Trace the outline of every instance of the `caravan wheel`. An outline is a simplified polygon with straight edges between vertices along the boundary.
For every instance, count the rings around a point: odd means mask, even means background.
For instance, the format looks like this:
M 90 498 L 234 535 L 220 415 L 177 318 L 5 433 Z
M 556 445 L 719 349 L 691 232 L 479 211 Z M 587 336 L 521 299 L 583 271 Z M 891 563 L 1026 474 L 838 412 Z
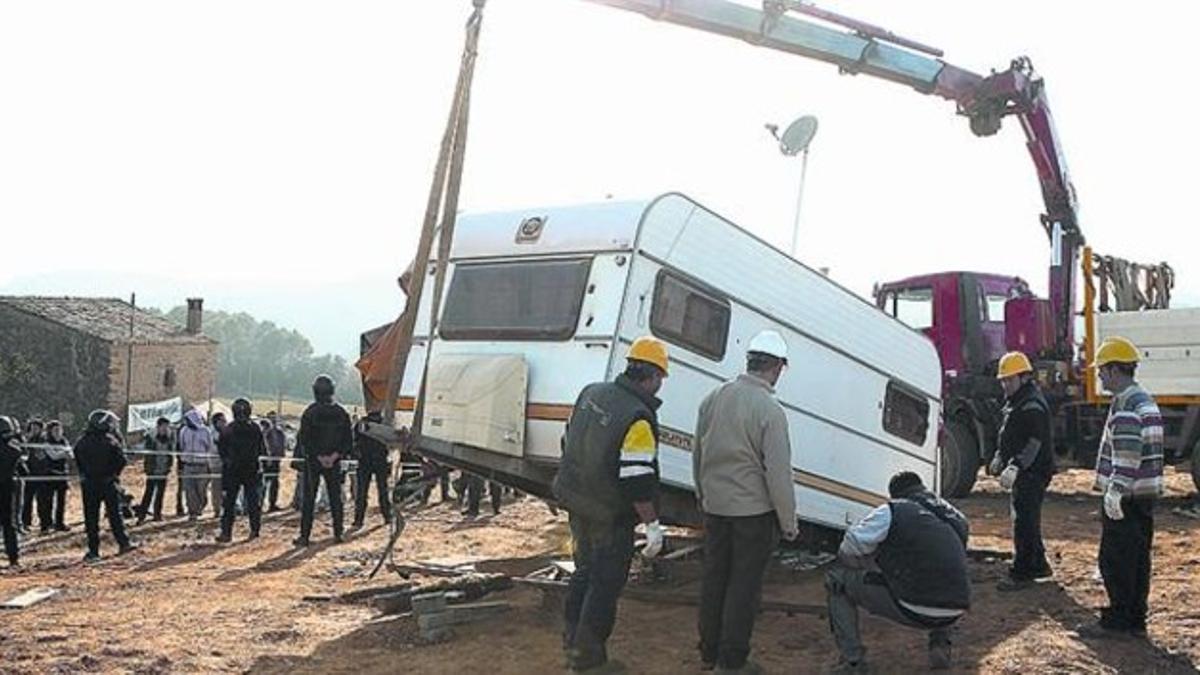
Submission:
M 946 426 L 945 437 L 941 452 L 941 464 L 942 496 L 958 498 L 967 496 L 971 491 L 975 483 L 979 467 L 979 454 L 977 444 L 973 435 L 967 426 L 957 421 L 951 421 Z

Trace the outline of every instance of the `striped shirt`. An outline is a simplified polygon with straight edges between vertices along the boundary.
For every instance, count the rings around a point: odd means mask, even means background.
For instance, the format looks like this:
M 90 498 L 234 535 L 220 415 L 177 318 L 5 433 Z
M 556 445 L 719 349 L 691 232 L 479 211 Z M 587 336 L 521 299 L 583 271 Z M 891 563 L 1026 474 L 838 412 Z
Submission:
M 1097 460 L 1095 488 L 1103 492 L 1113 485 L 1122 495 L 1136 497 L 1157 497 L 1163 494 L 1163 443 L 1164 433 L 1161 413 L 1152 396 L 1136 384 L 1132 384 L 1113 398 L 1100 443 Z

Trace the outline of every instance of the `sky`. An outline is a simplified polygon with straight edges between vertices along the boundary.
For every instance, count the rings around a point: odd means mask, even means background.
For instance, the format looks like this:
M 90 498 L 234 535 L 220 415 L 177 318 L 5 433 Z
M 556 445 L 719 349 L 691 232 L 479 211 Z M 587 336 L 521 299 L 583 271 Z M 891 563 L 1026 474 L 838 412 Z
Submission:
M 0 266 L 0 293 L 138 294 L 144 303 L 171 306 L 192 295 L 207 297 L 210 308 L 248 311 L 309 333 L 319 351 L 354 354 L 359 332 L 394 317 L 401 299 L 393 281 L 413 255 L 456 70 L 470 0 L 325 2 L 249 0 L 197 2 L 0 2 L 0 228 L 9 254 Z M 472 212 L 644 197 L 678 189 L 785 250 L 790 241 L 801 164 L 781 155 L 763 125 L 815 114 L 821 125 L 812 145 L 801 217 L 800 258 L 862 295 L 879 282 L 932 271 L 962 269 L 1020 275 L 1044 293 L 1049 252 L 1036 177 L 1013 119 L 995 138 L 975 138 L 948 102 L 865 76 L 839 75 L 833 66 L 666 24 L 580 0 L 490 0 L 485 16 L 461 206 Z M 1192 205 L 1193 162 L 1200 148 L 1194 117 L 1200 98 L 1187 72 L 1197 10 L 1188 3 L 1053 3 L 1012 0 L 1002 7 L 951 0 L 832 0 L 818 4 L 943 49 L 949 62 L 984 74 L 1027 54 L 1044 77 L 1079 198 L 1083 232 L 1097 251 L 1145 262 L 1169 261 L 1177 272 L 1176 304 L 1200 305 L 1200 232 Z

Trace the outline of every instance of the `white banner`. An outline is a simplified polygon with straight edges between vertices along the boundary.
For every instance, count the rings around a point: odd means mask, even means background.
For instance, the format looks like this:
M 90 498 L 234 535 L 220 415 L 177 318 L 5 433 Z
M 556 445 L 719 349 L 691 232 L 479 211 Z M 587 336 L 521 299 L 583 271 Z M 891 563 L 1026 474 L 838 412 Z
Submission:
M 163 417 L 174 423 L 179 423 L 182 419 L 182 400 L 179 396 L 162 401 L 143 404 L 129 405 L 127 420 L 127 432 L 144 431 L 154 429 L 158 418 Z

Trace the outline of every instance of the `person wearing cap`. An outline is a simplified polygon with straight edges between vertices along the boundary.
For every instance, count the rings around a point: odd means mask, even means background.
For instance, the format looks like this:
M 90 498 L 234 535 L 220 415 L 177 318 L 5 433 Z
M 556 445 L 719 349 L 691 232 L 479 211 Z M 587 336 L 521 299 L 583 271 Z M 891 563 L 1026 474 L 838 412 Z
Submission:
M 874 509 L 847 529 L 839 548 L 837 563 L 827 572 L 825 581 L 830 625 L 840 656 L 832 672 L 868 672 L 859 626 L 858 608 L 898 624 L 927 632 L 929 669 L 942 671 L 952 665 L 951 627 L 970 609 L 971 587 L 966 552 L 970 524 L 961 512 L 929 490 L 916 473 L 905 471 L 893 475 L 888 484 L 889 501 Z
M 746 372 L 709 393 L 700 405 L 692 451 L 694 482 L 704 521 L 704 562 L 699 615 L 700 657 L 706 668 L 715 668 L 720 672 L 761 672 L 758 666 L 748 660 L 754 623 L 760 603 L 763 575 L 781 534 L 789 541 L 798 536 L 788 421 L 774 389 L 787 364 L 787 343 L 779 333 L 766 329 L 751 339 L 746 356 Z
M 1153 513 L 1156 500 L 1163 492 L 1163 419 L 1154 398 L 1135 382 L 1134 378 L 1140 357 L 1138 348 L 1126 338 L 1112 337 L 1105 340 L 1097 350 L 1093 366 L 1097 370 L 1102 387 L 1113 396 L 1099 446 L 1094 488 L 1103 493 L 1102 530 L 1098 559 L 1110 606 L 1102 609 L 1099 621 L 1078 630 L 1082 637 L 1105 637 L 1145 636 L 1151 569 L 1151 548 L 1154 531 Z
M 565 623 L 563 642 L 569 669 L 576 672 L 622 672 L 621 662 L 608 659 L 606 645 L 615 623 L 617 603 L 627 578 L 634 551 L 634 533 L 639 521 L 645 526 L 646 543 L 641 555 L 651 559 L 662 549 L 664 534 L 657 513 L 659 471 L 657 453 L 658 423 L 656 411 L 662 403 L 656 396 L 668 372 L 668 353 L 665 344 L 653 337 L 641 337 L 633 342 L 627 354 L 627 367 L 614 381 L 588 384 L 578 396 L 566 428 L 561 461 L 552 487 L 557 503 L 568 511 L 575 571 L 571 577 L 564 605 Z
M 999 478 L 1001 486 L 1012 491 L 1011 505 L 1014 551 L 1013 561 L 1007 577 L 996 586 L 1001 591 L 1019 590 L 1031 586 L 1035 580 L 1051 576 L 1052 572 L 1046 557 L 1041 532 L 1041 511 L 1046 491 L 1055 470 L 1050 407 L 1035 380 L 1032 365 L 1026 355 L 1020 352 L 1009 352 L 999 360 L 997 375 L 1005 395 L 1005 402 L 997 449 L 988 471 Z

